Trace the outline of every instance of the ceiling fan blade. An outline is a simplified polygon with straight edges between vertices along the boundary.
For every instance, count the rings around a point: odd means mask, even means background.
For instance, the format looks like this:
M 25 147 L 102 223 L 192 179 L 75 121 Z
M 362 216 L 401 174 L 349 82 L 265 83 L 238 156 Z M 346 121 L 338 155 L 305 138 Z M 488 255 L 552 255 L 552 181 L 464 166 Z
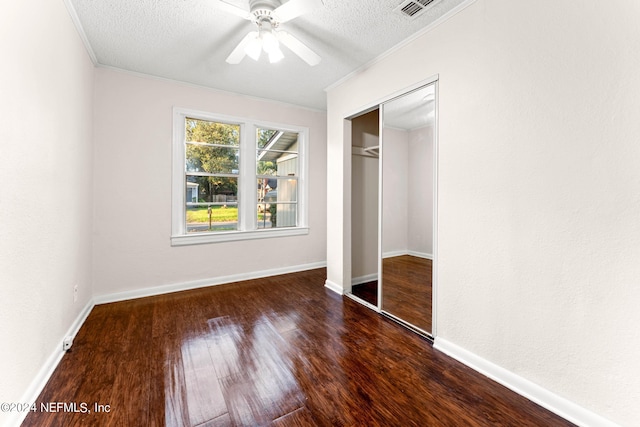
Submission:
M 324 5 L 323 0 L 289 0 L 274 10 L 273 13 L 276 17 L 277 21 L 281 23 L 288 21 L 308 12 L 309 12 L 316 8 Z
M 245 10 L 222 0 L 214 0 L 214 6 L 221 10 L 223 10 L 227 12 L 238 16 L 244 19 L 251 20 L 252 17 L 249 11 Z
M 315 66 L 321 62 L 320 56 L 318 55 L 303 43 L 299 40 L 290 34 L 284 31 L 279 31 L 276 33 L 280 42 L 288 48 L 311 66 Z
M 247 34 L 240 42 L 227 58 L 226 62 L 230 64 L 239 64 L 246 55 L 246 51 L 245 50 L 248 44 L 258 36 L 258 34 L 255 30 Z

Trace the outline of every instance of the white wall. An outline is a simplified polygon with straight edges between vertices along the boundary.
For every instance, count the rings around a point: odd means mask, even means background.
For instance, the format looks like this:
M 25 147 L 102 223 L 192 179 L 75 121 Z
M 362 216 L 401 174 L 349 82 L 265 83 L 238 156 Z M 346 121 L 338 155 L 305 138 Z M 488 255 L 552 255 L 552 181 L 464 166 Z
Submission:
M 62 2 L 26 0 L 5 3 L 0 14 L 0 100 L 0 184 L 0 368 L 0 402 L 20 402 L 47 362 L 62 355 L 62 339 L 91 297 L 91 217 L 93 196 L 92 185 L 92 119 L 93 67 Z M 78 284 L 78 301 L 73 303 L 73 286 Z M 0 425 L 8 421 L 10 414 L 1 412 Z
M 352 213 L 351 238 L 352 244 L 351 263 L 353 284 L 360 284 L 363 280 L 367 281 L 372 280 L 372 275 L 377 275 L 378 265 L 378 182 L 379 168 L 378 159 L 369 157 L 352 155 Z
M 326 259 L 326 117 L 324 113 L 202 88 L 105 69 L 96 69 L 95 120 L 95 181 L 94 288 L 96 296 L 221 277 L 320 262 Z M 171 170 L 172 110 L 173 106 L 307 127 L 310 131 L 309 161 L 309 235 L 237 242 L 175 247 L 170 246 L 171 220 Z M 131 191 L 135 187 L 143 191 Z
M 351 272 L 352 284 L 359 284 L 373 280 L 373 275 L 377 277 L 378 265 L 378 191 L 379 163 L 378 158 L 351 155 L 352 180 L 351 185 L 351 249 Z M 379 113 L 377 109 L 366 114 L 352 119 L 351 145 L 355 147 L 373 147 L 379 145 Z
M 640 351 L 640 261 L 640 95 L 639 2 L 581 2 L 478 0 L 454 17 L 328 92 L 328 160 L 335 173 L 329 182 L 328 212 L 344 213 L 343 201 L 337 196 L 344 188 L 342 117 L 370 103 L 434 75 L 439 74 L 438 288 L 437 305 L 437 335 L 597 414 L 629 427 L 640 419 L 640 365 L 636 359 Z M 340 280 L 344 269 L 342 219 L 329 217 L 328 253 L 328 279 Z

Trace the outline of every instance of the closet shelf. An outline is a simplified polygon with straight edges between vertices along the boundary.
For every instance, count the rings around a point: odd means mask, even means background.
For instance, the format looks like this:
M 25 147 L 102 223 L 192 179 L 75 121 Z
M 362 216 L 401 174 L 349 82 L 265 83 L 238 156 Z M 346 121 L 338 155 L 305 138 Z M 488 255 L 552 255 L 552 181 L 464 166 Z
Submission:
M 371 157 L 378 158 L 379 156 L 379 146 L 364 147 L 358 146 L 352 146 L 352 154 L 354 155 L 358 155 L 367 157 Z

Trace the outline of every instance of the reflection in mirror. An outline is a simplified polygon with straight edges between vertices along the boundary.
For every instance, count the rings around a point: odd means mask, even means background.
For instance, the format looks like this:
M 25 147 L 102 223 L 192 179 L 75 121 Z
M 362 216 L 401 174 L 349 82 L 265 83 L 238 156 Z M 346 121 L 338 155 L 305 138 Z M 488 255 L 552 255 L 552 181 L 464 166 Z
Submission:
M 383 311 L 429 334 L 432 332 L 432 281 L 433 233 L 433 152 L 435 113 L 435 86 L 433 84 L 383 104 L 382 165 L 382 300 L 381 307 Z

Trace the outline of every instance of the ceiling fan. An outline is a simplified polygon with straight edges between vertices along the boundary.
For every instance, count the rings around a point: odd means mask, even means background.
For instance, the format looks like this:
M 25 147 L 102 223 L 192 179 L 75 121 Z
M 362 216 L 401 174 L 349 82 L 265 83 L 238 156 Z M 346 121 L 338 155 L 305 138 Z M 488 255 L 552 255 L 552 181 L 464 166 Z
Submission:
M 280 48 L 280 42 L 310 65 L 315 66 L 322 60 L 316 53 L 295 37 L 279 28 L 281 24 L 291 20 L 318 7 L 323 5 L 323 0 L 290 0 L 280 6 L 278 0 L 249 0 L 249 11 L 222 0 L 216 0 L 214 4 L 220 9 L 236 15 L 252 22 L 257 26 L 257 30 L 249 32 L 240 42 L 227 58 L 226 62 L 230 64 L 238 64 L 246 55 L 257 61 L 263 51 L 267 54 L 271 63 L 279 62 L 284 56 Z

